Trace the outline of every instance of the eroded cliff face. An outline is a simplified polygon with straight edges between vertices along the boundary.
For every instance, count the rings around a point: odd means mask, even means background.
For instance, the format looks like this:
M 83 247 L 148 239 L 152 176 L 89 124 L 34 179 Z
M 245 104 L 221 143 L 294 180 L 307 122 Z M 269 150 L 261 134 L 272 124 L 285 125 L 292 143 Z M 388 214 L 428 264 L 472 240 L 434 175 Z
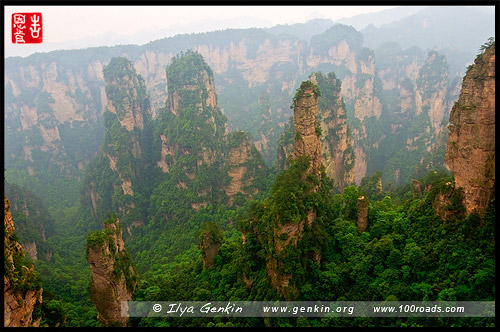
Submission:
M 200 246 L 200 250 L 202 251 L 202 255 L 203 263 L 204 268 L 209 269 L 213 266 L 214 262 L 214 258 L 218 253 L 219 249 L 221 245 L 220 243 L 212 243 L 208 237 L 204 237 L 204 239 L 201 245 Z
M 381 89 L 375 68 L 375 59 L 372 51 L 365 48 L 358 51 L 356 55 L 356 70 L 350 72 L 342 80 L 342 96 L 351 111 L 352 117 L 354 117 L 357 124 L 351 127 L 352 148 L 356 157 L 352 170 L 355 183 L 359 185 L 362 178 L 367 175 L 369 160 L 368 156 L 369 150 L 373 148 L 373 143 L 377 142 L 384 138 L 381 133 L 372 133 L 368 134 L 368 122 L 379 121 L 382 114 L 383 106 L 381 100 Z
M 144 224 L 145 220 L 137 209 L 136 193 L 138 184 L 150 171 L 149 153 L 151 149 L 152 135 L 151 129 L 152 113 L 149 98 L 144 80 L 136 71 L 129 60 L 117 57 L 112 59 L 103 69 L 107 102 L 104 114 L 104 123 L 105 133 L 101 148 L 86 172 L 84 180 L 84 194 L 82 198 L 82 206 L 89 209 L 92 216 L 96 222 L 105 218 L 106 214 L 113 210 L 119 213 L 123 222 L 129 230 L 131 225 L 140 226 Z M 139 196 L 145 196 L 142 191 Z
M 120 222 L 116 217 L 112 217 L 104 221 L 104 229 L 100 231 L 89 234 L 87 241 L 87 248 L 86 257 L 92 272 L 92 279 L 90 288 L 91 292 L 91 299 L 98 311 L 98 315 L 97 319 L 106 326 L 127 326 L 129 322 L 129 318 L 122 315 L 122 301 L 125 301 L 125 311 L 128 309 L 126 301 L 132 301 L 132 295 L 137 285 L 137 275 L 130 256 L 126 251 L 122 236 L 122 230 Z
M 217 107 L 213 74 L 211 72 L 210 68 L 203 68 L 205 69 L 195 73 L 190 77 L 182 77 L 186 80 L 179 82 L 177 77 L 169 77 L 173 82 L 174 78 L 178 84 L 170 84 L 168 94 L 167 103 L 167 107 L 175 116 L 190 103 L 191 93 L 197 94 L 198 100 L 196 106 L 200 111 L 211 106 L 213 108 Z
M 4 85 L 6 90 L 5 101 L 5 128 L 7 137 L 16 137 L 6 147 L 6 152 L 8 169 L 15 169 L 25 172 L 27 176 L 36 176 L 46 179 L 50 172 L 32 159 L 34 155 L 50 159 L 49 169 L 64 178 L 80 181 L 82 167 L 89 162 L 99 145 L 99 139 L 102 135 L 99 125 L 107 101 L 104 86 L 101 60 L 95 59 L 80 66 L 68 66 L 55 59 L 48 58 L 44 61 L 38 61 L 6 67 Z M 86 141 L 86 146 L 75 153 L 75 146 L 71 136 L 78 136 Z M 49 177 L 46 182 L 52 182 Z
M 222 46 L 209 45 L 205 44 L 198 45 L 196 51 L 203 55 L 209 65 L 214 69 L 215 73 L 220 74 L 225 72 L 232 67 L 234 67 L 241 71 L 244 78 L 248 83 L 248 87 L 253 87 L 268 81 L 271 69 L 276 63 L 298 61 L 300 66 L 303 66 L 302 61 L 305 46 L 303 42 L 295 40 L 285 39 L 273 40 L 264 37 L 261 44 L 258 45 L 256 50 L 250 49 L 256 47 L 250 38 L 243 38 L 238 41 L 231 42 L 226 45 Z
M 10 210 L 10 203 L 4 194 L 4 277 L 4 327 L 38 327 L 40 323 L 41 317 L 33 317 L 33 311 L 42 305 L 42 294 L 43 290 L 39 278 L 35 273 L 33 264 L 25 260 L 26 253 L 13 234 L 15 230 L 14 223 Z
M 306 59 L 306 62 L 309 67 L 315 67 L 323 63 L 332 63 L 337 65 L 344 64 L 351 72 L 355 73 L 357 70 L 357 68 L 355 56 L 355 52 L 350 44 L 344 39 L 342 39 L 330 46 L 325 54 L 317 51 L 314 46 L 310 48 L 309 52 Z
M 396 44 L 389 43 L 376 51 L 377 59 L 373 82 L 373 93 L 383 104 L 380 116 L 375 112 L 369 113 L 363 118 L 354 110 L 355 117 L 361 121 L 351 121 L 356 159 L 355 168 L 355 177 L 358 184 L 364 175 L 372 173 L 376 170 L 382 170 L 384 183 L 402 184 L 416 176 L 422 176 L 422 173 L 442 165 L 442 158 L 447 135 L 445 124 L 453 102 L 457 98 L 456 89 L 456 81 L 450 81 L 447 59 L 433 50 L 427 54 L 418 48 L 402 49 Z M 370 52 L 365 52 L 365 62 L 371 58 Z M 371 80 L 371 72 L 367 70 L 366 82 Z
M 149 97 L 146 91 L 146 86 L 145 81 L 141 75 L 140 76 L 127 58 L 117 57 L 111 59 L 109 63 L 103 68 L 105 87 L 107 99 L 106 110 L 118 116 L 118 119 L 122 127 L 129 131 L 137 128 L 143 131 L 144 127 L 144 118 L 152 113 Z
M 276 170 L 282 171 L 288 168 L 290 160 L 291 160 L 294 149 L 294 121 L 293 117 L 290 117 L 289 122 L 285 126 L 280 138 L 277 150 Z
M 446 109 L 446 97 L 448 86 L 448 71 L 440 68 L 447 65 L 443 55 L 439 57 L 437 53 L 431 52 L 426 62 L 420 71 L 419 76 L 417 79 L 416 96 L 416 115 L 426 112 L 429 116 L 432 129 L 437 130 L 441 123 Z
M 406 136 L 406 150 L 420 152 L 421 156 L 420 165 L 429 168 L 428 162 L 425 160 L 433 157 L 431 156 L 443 150 L 443 146 L 446 142 L 447 131 L 446 126 L 446 121 L 448 118 L 453 104 L 457 97 L 456 88 L 453 82 L 449 82 L 449 76 L 448 65 L 445 57 L 433 51 L 428 53 L 428 57 L 419 70 L 417 78 L 413 86 L 413 101 L 412 103 L 409 94 L 407 98 L 403 98 L 408 94 L 400 94 L 401 100 L 401 107 L 406 106 L 405 99 L 411 107 L 411 111 L 400 115 L 401 119 L 407 119 L 415 124 L 411 127 Z M 406 88 L 413 85 L 406 83 Z
M 163 52 L 159 50 L 155 50 L 147 49 L 136 58 L 132 59 L 133 65 L 138 74 L 144 78 L 147 90 L 150 96 L 152 108 L 155 110 L 165 105 L 165 101 L 167 97 L 167 84 L 165 74 L 165 68 L 168 66 L 175 54 L 172 52 Z
M 355 157 L 352 139 L 348 133 L 347 119 L 345 107 L 341 94 L 341 83 L 334 73 L 330 73 L 326 76 L 321 73 L 312 73 L 309 78 L 311 82 L 318 86 L 320 94 L 318 97 L 316 124 L 314 131 L 319 138 L 321 146 L 321 161 L 325 167 L 325 174 L 334 181 L 335 188 L 341 191 L 348 185 L 353 184 L 355 179 Z M 296 138 L 294 133 L 295 122 L 299 122 L 299 128 L 303 115 L 299 113 L 297 119 L 294 117 L 286 127 L 280 139 L 280 143 L 278 147 L 277 166 L 278 171 L 288 168 L 288 164 L 287 159 L 294 157 L 294 142 Z M 308 140 L 315 139 L 311 135 Z M 300 149 L 302 143 L 298 143 Z M 309 131 L 313 130 L 310 126 Z
M 308 46 L 305 42 L 283 36 L 276 37 L 264 31 L 253 31 L 252 38 L 237 33 L 230 41 L 209 43 L 205 41 L 195 42 L 192 48 L 201 54 L 220 80 L 218 89 L 222 92 L 235 81 L 234 71 L 239 72 L 244 83 L 241 87 L 252 88 L 268 85 L 269 89 L 275 89 L 274 81 L 278 82 L 283 96 L 288 101 L 299 75 L 308 72 L 321 65 L 334 65 L 348 70 L 348 74 L 343 84 L 343 95 L 350 101 L 357 101 L 356 112 L 360 117 L 379 112 L 378 103 L 372 92 L 373 82 L 363 83 L 358 75 L 372 73 L 374 69 L 374 61 L 358 62 L 359 45 L 354 45 L 349 36 L 339 37 L 335 35 L 328 37 L 333 39 L 324 53 L 317 45 Z M 108 102 L 104 87 L 105 83 L 102 70 L 110 57 L 102 56 L 85 63 L 81 68 L 55 62 L 42 62 L 41 68 L 32 66 L 20 67 L 20 73 L 6 73 L 6 88 L 16 96 L 31 86 L 48 91 L 53 99 L 53 107 L 61 112 L 60 119 L 66 119 L 68 123 L 80 124 L 83 119 L 100 119 Z M 167 89 L 168 81 L 164 76 L 165 69 L 180 50 L 165 51 L 161 48 L 148 47 L 131 58 L 135 70 L 143 77 L 155 110 L 162 106 L 168 95 L 170 105 L 175 105 L 180 97 Z M 46 138 L 44 149 L 58 142 L 57 126 L 46 127 L 41 125 L 39 107 L 19 104 L 12 107 L 23 107 L 23 126 L 35 125 Z M 274 159 L 276 143 L 279 134 L 276 128 L 266 128 L 253 137 L 256 147 L 266 160 Z M 283 126 L 289 116 L 288 105 L 274 105 L 270 110 L 270 117 L 264 114 L 261 120 L 266 123 L 271 120 Z M 15 154 L 22 154 L 27 171 L 34 174 L 37 170 L 30 164 L 31 152 L 38 142 L 31 144 L 25 144 L 26 150 Z M 133 123 L 140 125 L 141 118 L 136 114 L 120 119 L 129 130 Z M 90 158 L 74 163 L 81 170 L 89 162 Z M 129 56 L 119 51 L 114 56 Z M 100 142 L 96 142 L 93 152 L 97 150 Z M 355 84 L 364 84 L 360 91 Z M 215 94 L 209 93 L 209 98 Z M 84 108 L 88 114 L 81 111 Z M 293 68 L 293 75 L 289 68 Z M 367 106 L 371 110 L 364 110 Z
M 318 100 L 320 93 L 318 86 L 309 80 L 302 83 L 294 98 L 294 147 L 292 158 L 296 160 L 306 160 L 309 166 L 302 172 L 300 180 L 305 182 L 308 176 L 312 176 L 318 181 L 307 190 L 307 194 L 311 194 L 319 190 L 319 181 L 322 176 L 322 153 L 320 137 L 320 126 L 316 119 L 318 112 Z M 316 208 L 312 208 L 305 213 L 305 217 L 300 220 L 287 220 L 274 224 L 271 243 L 273 247 L 266 259 L 266 268 L 272 284 L 279 294 L 287 299 L 295 299 L 299 294 L 299 290 L 292 280 L 293 272 L 286 268 L 284 261 L 289 258 L 289 248 L 296 248 L 303 237 L 306 229 L 313 229 L 317 216 Z M 321 256 L 319 252 L 314 252 L 312 259 L 316 262 L 320 262 Z
M 162 181 L 179 197 L 183 197 L 194 190 L 195 198 L 185 198 L 189 203 L 191 209 L 196 210 L 206 207 L 221 197 L 218 192 L 222 189 L 220 183 L 225 161 L 224 148 L 227 142 L 228 129 L 227 120 L 217 105 L 213 73 L 200 54 L 195 52 L 188 52 L 175 57 L 172 63 L 167 67 L 168 95 L 165 108 L 160 111 L 156 119 L 155 139 L 159 150 L 160 159 L 155 162 L 163 174 Z
M 348 133 L 347 119 L 345 107 L 341 93 L 341 81 L 336 77 L 334 73 L 330 73 L 326 76 L 320 73 L 313 73 L 310 78 L 319 88 L 321 92 L 319 99 L 319 107 L 318 122 L 320 123 L 321 133 L 320 137 L 322 154 L 322 161 L 325 166 L 325 172 L 328 177 L 334 181 L 334 186 L 341 191 L 347 186 L 354 183 L 354 172 L 355 158 L 352 139 Z
M 320 126 L 316 119 L 318 112 L 318 105 L 319 91 L 317 85 L 310 81 L 304 81 L 299 89 L 294 100 L 294 147 L 293 158 L 305 157 L 309 159 L 310 163 L 309 171 L 314 175 L 320 176 L 320 169 L 322 162 L 322 158 L 320 137 Z
M 40 121 L 40 113 L 45 113 L 44 119 L 53 121 L 48 127 L 53 127 L 65 123 L 70 123 L 82 121 L 95 121 L 102 113 L 106 104 L 106 95 L 102 84 L 88 84 L 92 82 L 103 81 L 102 71 L 103 63 L 99 60 L 88 63 L 86 68 L 68 68 L 54 60 L 35 65 L 19 66 L 16 71 L 10 70 L 6 71 L 5 83 L 6 89 L 10 91 L 12 100 L 9 107 L 18 107 L 22 110 L 20 120 L 23 128 L 27 129 L 33 126 L 43 125 Z M 40 110 L 35 107 L 31 108 L 28 101 L 22 94 L 28 89 L 36 90 L 35 99 L 46 96 L 48 109 L 43 112 L 35 113 Z M 56 140 L 60 136 L 49 136 L 50 141 L 45 140 L 39 143 L 43 146 L 49 146 L 51 141 Z M 94 100 L 95 104 L 91 104 L 90 99 Z M 47 126 L 47 120 L 43 123 Z M 80 103 L 85 100 L 84 105 Z
M 132 181 L 137 174 L 138 170 L 133 165 L 132 159 L 140 160 L 145 143 L 140 134 L 131 133 L 134 131 L 140 133 L 144 132 L 145 126 L 145 121 L 151 118 L 152 114 L 149 98 L 146 91 L 145 83 L 142 77 L 138 75 L 130 62 L 123 58 L 113 58 L 110 62 L 104 69 L 104 78 L 106 82 L 106 92 L 108 99 L 108 103 L 105 110 L 115 115 L 121 127 L 128 132 L 127 152 L 131 155 L 128 160 L 124 160 L 123 155 L 124 142 L 117 141 L 118 137 L 113 133 L 115 124 L 111 121 L 105 124 L 106 128 L 106 134 L 115 140 L 108 139 L 104 152 L 109 161 L 109 166 L 112 170 L 117 172 L 121 181 L 121 186 L 124 194 L 134 196 L 134 191 L 132 185 Z M 121 165 L 117 165 L 118 158 L 122 162 Z
M 256 45 L 256 39 L 240 35 L 224 43 L 217 42 L 209 43 L 201 41 L 190 48 L 201 55 L 213 70 L 215 74 L 220 76 L 220 84 L 225 86 L 232 83 L 232 79 L 225 76 L 229 71 L 234 70 L 240 72 L 247 88 L 252 88 L 266 83 L 270 79 L 275 79 L 271 76 L 273 67 L 280 63 L 296 63 L 301 71 L 304 64 L 304 57 L 306 49 L 306 42 L 285 38 L 274 38 L 263 31 L 258 31 L 258 40 L 260 44 Z M 137 70 L 146 80 L 148 90 L 151 96 L 152 103 L 156 109 L 163 106 L 168 94 L 167 83 L 164 74 L 165 67 L 169 65 L 176 54 L 185 50 L 179 49 L 173 52 L 165 52 L 159 49 L 146 49 L 138 58 L 133 60 L 134 66 Z M 284 86 L 288 86 L 291 82 L 283 81 Z
M 349 123 L 357 161 L 353 170 L 356 183 L 374 169 L 383 169 L 381 165 L 374 165 L 376 159 L 383 159 L 376 150 L 395 134 L 403 136 L 403 123 L 417 114 L 429 114 L 429 134 L 442 134 L 443 122 L 451 106 L 449 99 L 451 93 L 440 83 L 428 87 L 437 91 L 430 98 L 424 88 L 415 86 L 422 67 L 440 58 L 426 60 L 423 50 L 381 47 L 389 56 L 388 61 L 363 45 L 362 35 L 351 27 L 337 25 L 313 37 L 309 43 L 284 35 L 276 36 L 264 30 L 232 31 L 216 32 L 183 38 L 179 36 L 151 43 L 142 47 L 103 49 L 98 52 L 87 50 L 65 54 L 41 56 L 34 61 L 7 61 L 5 78 L 6 98 L 6 128 L 9 136 L 20 130 L 33 132 L 25 135 L 16 134 L 16 141 L 23 143 L 15 147 L 7 147 L 7 165 L 18 165 L 30 176 L 41 175 L 41 170 L 36 167 L 36 157 L 40 151 L 53 155 L 51 167 L 57 167 L 64 175 L 78 180 L 79 174 L 99 148 L 102 133 L 98 133 L 103 114 L 108 102 L 102 70 L 112 56 L 124 56 L 130 59 L 135 69 L 144 79 L 154 109 L 159 110 L 168 98 L 174 112 L 181 97 L 168 89 L 169 82 L 165 75 L 165 68 L 171 64 L 176 54 L 189 48 L 199 52 L 214 71 L 218 95 L 229 94 L 218 105 L 221 109 L 226 107 L 231 129 L 252 130 L 254 143 L 268 164 L 274 161 L 280 132 L 290 116 L 289 101 L 301 76 L 320 70 L 334 71 L 342 82 L 342 94 L 349 117 L 361 121 L 360 125 Z M 243 97 L 255 96 L 264 91 L 271 92 L 273 104 L 257 115 L 252 114 L 252 121 L 243 121 L 248 117 L 241 116 L 236 121 L 232 116 L 238 112 L 255 111 L 254 99 L 241 104 L 232 102 L 235 84 Z M 406 114 L 390 125 L 392 130 L 374 136 L 368 122 L 392 117 L 396 113 Z M 99 138 L 90 143 L 84 153 L 71 154 L 71 136 L 88 142 L 90 138 Z M 408 151 L 415 151 L 420 148 L 422 138 L 416 132 L 400 138 L 406 142 Z M 127 113 L 131 116 L 120 119 L 129 130 L 133 124 L 140 126 L 140 115 Z M 214 105 L 214 91 L 207 87 L 206 105 Z M 70 151 L 63 162 L 57 156 L 65 150 Z M 164 146 L 163 158 L 176 146 Z M 159 165 L 165 173 L 168 168 L 168 162 L 159 161 Z M 395 177 L 397 171 L 391 168 L 383 171 Z M 399 173 L 404 181 L 408 177 L 402 168 Z M 123 189 L 128 192 L 134 189 L 126 184 Z M 76 64 L 71 57 L 84 59 Z M 389 100 L 396 94 L 398 101 Z M 431 143 L 423 148 L 432 149 Z M 410 84 L 402 84 L 406 78 Z M 270 122 L 273 126 L 262 126 Z
M 346 99 L 349 100 L 348 96 L 350 92 L 354 101 L 354 116 L 362 121 L 368 117 L 374 117 L 378 120 L 382 113 L 382 103 L 379 94 L 376 90 L 376 81 L 375 60 L 374 55 L 367 51 L 363 50 L 366 54 L 358 60 L 359 74 L 351 76 L 353 80 L 354 89 L 350 91 L 346 91 Z M 349 79 L 345 79 L 346 85 L 349 83 Z
M 227 93 L 236 83 L 246 97 L 258 91 L 272 91 L 273 106 L 265 106 L 260 115 L 252 115 L 252 120 L 260 120 L 252 134 L 255 145 L 268 164 L 274 161 L 280 130 L 290 116 L 288 104 L 300 75 L 331 67 L 342 81 L 341 93 L 346 105 L 346 112 L 361 122 L 360 126 L 350 125 L 354 149 L 358 158 L 353 170 L 356 184 L 372 169 L 380 169 L 379 165 L 373 165 L 373 152 L 383 140 L 390 136 L 387 132 L 367 140 L 367 121 L 379 121 L 387 102 L 382 100 L 382 90 L 391 94 L 394 89 L 400 89 L 399 104 L 402 112 L 429 112 L 430 119 L 429 132 L 437 132 L 451 105 L 443 99 L 447 92 L 442 88 L 430 99 L 424 96 L 425 91 L 401 86 L 402 79 L 406 78 L 414 84 L 425 61 L 408 50 L 399 50 L 389 66 L 377 69 L 380 62 L 369 49 L 362 47 L 362 34 L 351 28 L 339 25 L 314 37 L 309 43 L 285 36 L 275 36 L 263 30 L 248 31 L 243 34 L 235 32 L 231 33 L 213 32 L 214 42 L 207 41 L 203 36 L 195 36 L 188 44 L 202 56 L 213 70 L 218 81 L 217 91 L 219 95 Z M 171 111 L 176 112 L 182 98 L 177 90 L 168 88 L 170 82 L 165 76 L 165 68 L 170 65 L 178 52 L 184 51 L 172 40 L 154 42 L 135 53 L 119 49 L 106 49 L 98 56 L 89 51 L 83 64 L 76 65 L 67 59 L 61 62 L 44 56 L 38 65 L 22 64 L 6 71 L 6 129 L 12 134 L 20 128 L 33 131 L 44 139 L 31 139 L 31 134 L 17 141 L 24 143 L 17 148 L 8 148 L 9 165 L 15 165 L 14 160 L 18 160 L 26 173 L 34 176 L 41 171 L 33 164 L 33 152 L 39 150 L 54 155 L 52 165 L 77 180 L 80 172 L 98 150 L 100 139 L 93 141 L 84 153 L 74 154 L 85 158 L 75 158 L 70 152 L 68 160 L 76 159 L 70 167 L 66 161 L 56 160 L 55 156 L 68 147 L 68 137 L 74 135 L 81 139 L 98 138 L 98 126 L 108 102 L 102 70 L 112 55 L 129 57 L 134 68 L 144 79 L 153 108 L 157 110 L 164 105 L 167 98 Z M 126 129 L 141 127 L 141 112 L 128 112 L 120 120 Z M 211 82 L 213 75 L 200 74 L 207 77 L 203 104 L 215 107 L 215 89 Z M 239 121 L 234 128 L 249 130 L 244 123 L 231 117 L 233 113 L 250 110 L 248 103 L 241 105 L 218 105 L 232 108 L 228 114 L 230 121 Z M 169 163 L 164 160 L 175 147 L 166 137 L 159 166 L 165 173 L 169 168 Z M 417 148 L 418 134 L 400 139 L 408 142 L 408 150 Z M 24 96 L 34 91 L 29 89 L 35 89 L 37 94 L 31 103 Z M 397 133 L 404 119 L 393 124 L 393 133 Z M 124 182 L 123 190 L 130 194 L 133 187 Z M 137 143 L 134 154 L 140 153 Z M 92 123 L 92 128 L 86 123 L 89 118 Z M 195 83 L 192 89 L 198 89 Z
M 435 195 L 432 200 L 431 204 L 434 214 L 444 220 L 452 218 L 464 218 L 466 210 L 462 207 L 460 205 L 463 198 L 463 189 L 457 186 L 451 182 L 446 182 L 439 187 L 434 193 Z M 432 187 L 430 185 L 429 191 Z
M 241 131 L 230 134 L 228 140 L 227 167 L 227 174 L 231 179 L 228 184 L 224 189 L 226 194 L 229 198 L 229 205 L 235 204 L 235 198 L 239 195 L 239 202 L 235 205 L 242 205 L 248 199 L 249 199 L 259 192 L 259 188 L 254 184 L 254 180 L 267 168 L 254 145 L 248 133 Z
M 173 65 L 169 66 L 167 72 L 168 88 L 167 107 L 166 112 L 170 113 L 170 121 L 178 122 L 187 121 L 188 117 L 199 117 L 198 130 L 212 131 L 212 136 L 216 136 L 225 142 L 228 132 L 226 119 L 218 108 L 213 74 L 211 68 L 205 63 L 203 58 L 197 53 L 189 53 L 185 56 L 177 57 Z M 160 133 L 161 145 L 161 158 L 158 164 L 164 172 L 168 172 L 169 167 L 181 156 L 195 154 L 199 157 L 199 163 L 204 163 L 211 165 L 220 155 L 221 151 L 217 148 L 223 143 L 219 141 L 218 145 L 210 145 L 210 142 L 202 141 L 200 146 L 193 147 L 190 141 L 179 143 L 178 138 L 171 135 Z M 166 156 L 171 156 L 170 162 L 166 162 Z
M 21 245 L 33 261 L 40 259 L 48 261 L 52 255 L 52 251 L 51 246 L 47 243 L 47 239 L 54 235 L 55 231 L 55 224 L 48 211 L 45 207 L 40 198 L 27 189 L 7 182 L 6 181 L 4 190 L 6 196 L 10 197 L 11 204 L 10 209 L 11 213 L 16 221 L 16 233 L 20 239 L 19 241 Z
M 450 116 L 449 135 L 445 157 L 445 164 L 454 174 L 456 187 L 463 188 L 464 192 L 464 206 L 468 214 L 477 212 L 480 216 L 484 216 L 485 211 L 494 195 L 495 189 L 495 47 L 494 42 L 477 57 L 463 79 L 461 92 L 458 100 L 453 107 Z

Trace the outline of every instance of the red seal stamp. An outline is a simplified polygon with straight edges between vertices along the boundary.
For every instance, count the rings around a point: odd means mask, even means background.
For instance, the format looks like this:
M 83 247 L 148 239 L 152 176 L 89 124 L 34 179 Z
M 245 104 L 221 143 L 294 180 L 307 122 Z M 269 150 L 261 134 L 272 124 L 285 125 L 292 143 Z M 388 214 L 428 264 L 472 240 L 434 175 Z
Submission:
M 43 37 L 43 32 L 42 13 L 13 13 L 12 16 L 12 43 L 17 44 L 25 44 L 42 43 Z

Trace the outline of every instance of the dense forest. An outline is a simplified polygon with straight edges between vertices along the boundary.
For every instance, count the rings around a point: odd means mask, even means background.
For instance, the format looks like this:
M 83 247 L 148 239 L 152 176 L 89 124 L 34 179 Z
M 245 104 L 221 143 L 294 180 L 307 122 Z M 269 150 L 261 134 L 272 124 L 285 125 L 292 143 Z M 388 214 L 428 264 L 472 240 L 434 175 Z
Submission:
M 297 63 L 283 62 L 270 65 L 269 82 L 251 85 L 248 74 L 234 66 L 223 73 L 191 46 L 203 38 L 222 48 L 230 38 L 245 38 L 248 58 L 259 59 L 262 40 L 266 38 L 272 47 L 281 45 L 284 28 L 236 30 L 197 35 L 172 37 L 144 46 L 176 53 L 162 69 L 162 83 L 155 85 L 133 62 L 143 50 L 127 45 L 117 54 L 113 49 L 81 51 L 89 59 L 98 53 L 100 71 L 87 88 L 76 87 L 64 97 L 80 101 L 76 119 L 99 107 L 102 111 L 87 122 L 74 120 L 57 125 L 53 97 L 39 86 L 16 92 L 6 83 L 6 103 L 11 112 L 5 116 L 9 134 L 6 139 L 5 195 L 9 200 L 16 233 L 6 235 L 5 274 L 20 293 L 43 287 L 43 301 L 35 305 L 32 320 L 45 327 L 131 326 L 136 327 L 365 327 L 384 326 L 415 327 L 495 327 L 495 317 L 299 317 L 243 318 L 209 317 L 193 318 L 133 317 L 119 324 L 103 318 L 102 305 L 106 305 L 93 271 L 103 252 L 114 284 L 123 281 L 133 301 L 495 301 L 495 231 L 494 142 L 483 149 L 491 154 L 471 162 L 486 164 L 485 179 L 471 179 L 482 191 L 480 211 L 470 211 L 470 191 L 464 188 L 461 141 L 448 141 L 448 122 L 456 126 L 452 133 L 487 116 L 475 114 L 483 110 L 466 78 L 485 89 L 480 98 L 487 99 L 494 76 L 495 38 L 481 45 L 461 78 L 450 71 L 449 58 L 436 50 L 425 52 L 417 47 L 403 49 L 400 42 L 365 41 L 373 26 L 362 34 L 350 26 L 336 25 L 308 38 L 308 45 L 316 57 L 327 57 L 348 44 L 349 59 L 300 69 Z M 8 258 L 18 241 L 28 254 Z M 81 73 L 75 58 L 68 66 Z M 13 131 L 18 122 L 25 131 Z

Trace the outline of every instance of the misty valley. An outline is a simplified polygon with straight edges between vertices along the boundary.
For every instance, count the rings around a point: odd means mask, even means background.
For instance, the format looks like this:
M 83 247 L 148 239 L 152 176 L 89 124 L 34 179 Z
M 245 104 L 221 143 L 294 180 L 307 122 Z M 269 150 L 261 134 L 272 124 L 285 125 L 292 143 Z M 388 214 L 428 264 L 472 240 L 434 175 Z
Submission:
M 493 16 L 473 7 L 429 7 L 393 22 L 361 29 L 323 19 L 262 29 L 230 29 L 162 38 L 146 44 L 64 50 L 5 58 L 4 89 L 4 326 L 77 327 L 362 327 L 385 326 L 410 327 L 495 327 L 495 317 L 348 317 L 335 315 L 278 317 L 129 317 L 122 314 L 122 306 L 129 301 L 170 302 L 271 301 L 495 301 L 495 24 Z

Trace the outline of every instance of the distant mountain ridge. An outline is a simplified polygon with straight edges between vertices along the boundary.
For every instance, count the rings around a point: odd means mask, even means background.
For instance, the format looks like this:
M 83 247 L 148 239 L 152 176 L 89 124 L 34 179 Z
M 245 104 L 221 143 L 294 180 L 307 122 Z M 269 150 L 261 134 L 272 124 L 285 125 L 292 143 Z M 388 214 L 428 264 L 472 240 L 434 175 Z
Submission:
M 418 46 L 423 49 L 444 49 L 467 50 L 472 54 L 476 54 L 480 45 L 491 36 L 495 24 L 494 13 L 489 13 L 481 8 L 460 6 L 430 6 L 409 17 L 378 27 L 368 26 L 362 31 L 365 41 L 365 46 L 375 48 L 386 42 L 397 42 L 404 48 Z
M 415 138 L 423 139 L 416 130 L 410 134 L 400 126 L 411 124 L 406 117 L 419 114 L 422 108 L 427 115 L 427 107 L 416 108 L 415 82 L 427 57 L 427 51 L 418 46 L 406 49 L 397 43 L 393 53 L 385 54 L 381 51 L 390 49 L 384 44 L 374 50 L 365 46 L 371 41 L 353 28 L 338 24 L 327 28 L 329 20 L 317 19 L 310 21 L 311 26 L 323 26 L 309 43 L 291 33 L 304 25 L 275 27 L 271 29 L 238 29 L 181 35 L 157 40 L 141 46 L 125 45 L 35 54 L 26 58 L 17 57 L 5 59 L 5 127 L 7 144 L 5 155 L 7 181 L 27 187 L 42 199 L 49 209 L 53 204 L 70 206 L 79 196 L 78 182 L 82 179 L 83 171 L 97 151 L 104 133 L 103 114 L 107 100 L 102 70 L 112 57 L 123 56 L 131 61 L 135 69 L 144 79 L 154 112 L 163 106 L 167 92 L 165 69 L 177 53 L 191 49 L 201 54 L 213 71 L 218 105 L 228 119 L 229 130 L 242 130 L 250 132 L 253 142 L 268 165 L 273 165 L 280 135 L 290 116 L 290 102 L 297 86 L 313 72 L 334 73 L 342 83 L 342 91 L 349 125 L 358 138 L 355 146 L 357 183 L 363 177 L 387 165 L 387 148 L 394 150 L 407 141 L 406 150 L 416 151 Z M 474 59 L 476 51 L 485 40 L 474 36 L 469 50 L 438 50 L 439 57 L 446 54 L 446 63 L 440 71 L 449 66 L 447 83 L 443 80 L 439 82 L 450 87 L 441 87 L 436 103 L 449 106 L 459 94 L 453 90 L 468 62 Z M 456 26 L 439 7 L 430 7 L 395 24 L 415 20 L 425 12 L 444 15 L 442 21 L 447 21 L 451 27 Z M 400 114 L 400 123 L 385 123 L 382 128 L 378 119 L 387 119 L 389 114 Z M 441 113 L 432 112 L 433 130 L 440 126 Z M 432 81 L 419 88 L 419 93 L 432 92 Z M 472 13 L 486 19 L 492 16 L 476 8 Z M 43 195 L 45 186 L 53 187 L 57 195 Z M 481 34 L 494 34 L 494 26 Z M 401 140 L 386 139 L 400 133 Z M 435 141 L 425 139 L 426 149 Z M 398 168 L 394 167 L 383 174 L 395 173 Z M 418 130 L 427 118 L 421 118 L 422 123 L 416 126 Z M 403 173 L 398 179 L 403 182 Z
M 396 21 L 405 20 L 412 16 L 417 15 L 428 7 L 424 6 L 400 6 L 395 8 L 383 10 L 378 12 L 358 15 L 334 20 L 323 18 L 312 18 L 302 23 L 282 24 L 272 26 L 271 22 L 255 17 L 237 17 L 229 19 L 203 20 L 181 25 L 173 25 L 166 28 L 150 28 L 142 30 L 130 35 L 124 35 L 109 31 L 96 35 L 58 43 L 50 42 L 34 45 L 23 45 L 22 49 L 18 45 L 6 44 L 6 53 L 10 56 L 18 56 L 25 57 L 34 53 L 47 52 L 58 50 L 80 49 L 92 47 L 123 45 L 143 45 L 158 39 L 166 38 L 181 34 L 200 33 L 207 31 L 225 30 L 229 24 L 235 29 L 245 29 L 254 27 L 261 28 L 273 34 L 278 35 L 282 33 L 291 34 L 307 41 L 315 34 L 320 34 L 335 24 L 351 25 L 358 30 L 365 29 L 369 26 L 380 28 L 389 24 L 395 24 Z M 477 11 L 494 15 L 494 12 L 489 12 L 484 8 L 478 7 Z
M 396 21 L 404 19 L 419 12 L 427 6 L 401 6 L 396 8 L 388 9 L 379 12 L 357 15 L 349 18 L 345 18 L 335 21 L 339 23 L 347 25 L 351 25 L 358 30 L 366 28 L 368 25 L 372 25 L 378 27 L 395 22 Z
M 235 17 L 227 19 L 209 19 L 183 24 L 172 25 L 166 28 L 149 28 L 138 31 L 130 35 L 121 34 L 111 31 L 104 31 L 99 34 L 62 42 L 44 42 L 40 44 L 27 45 L 18 45 L 6 43 L 5 53 L 10 57 L 15 56 L 25 57 L 35 53 L 45 52 L 49 52 L 57 50 L 64 50 L 81 49 L 93 47 L 124 45 L 143 45 L 156 40 L 170 37 L 182 34 L 196 33 L 195 30 L 200 32 L 222 30 L 227 26 L 231 26 L 238 29 L 244 29 L 256 27 L 272 26 L 271 22 L 259 18 L 251 17 Z

